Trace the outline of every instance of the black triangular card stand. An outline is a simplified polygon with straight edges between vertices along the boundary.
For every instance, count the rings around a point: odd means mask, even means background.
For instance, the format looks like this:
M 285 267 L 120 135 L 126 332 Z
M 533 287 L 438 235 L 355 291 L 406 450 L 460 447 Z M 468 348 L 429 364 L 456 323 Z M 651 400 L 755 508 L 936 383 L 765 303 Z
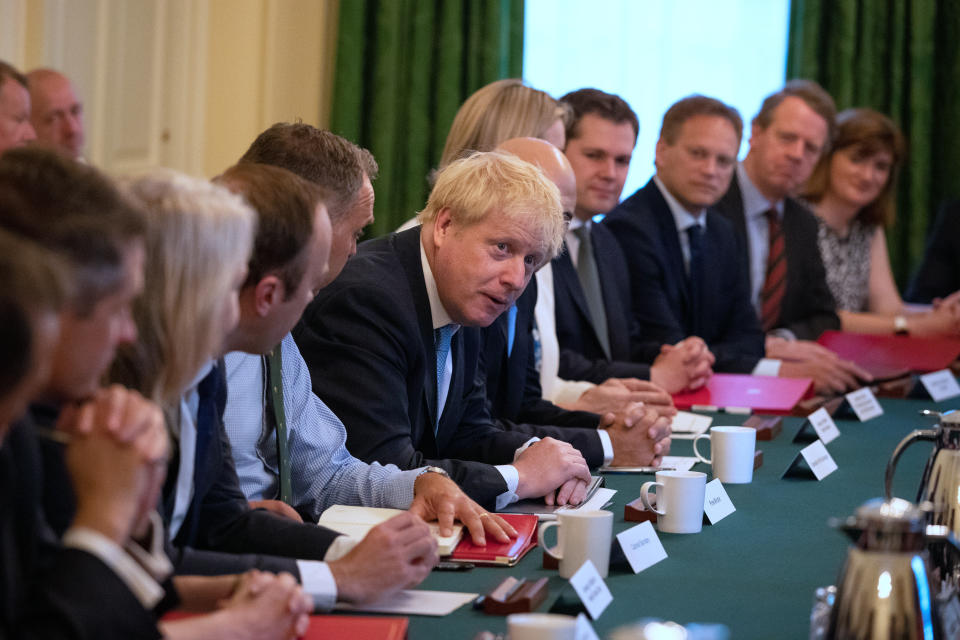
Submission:
M 592 620 L 592 618 L 578 595 L 569 582 L 566 582 L 557 598 L 548 610 L 549 612 L 577 617 L 581 613 L 583 613 Z
M 926 387 L 917 376 L 914 386 L 906 396 L 909 399 L 919 399 L 930 400 L 932 399 Z
M 853 410 L 849 401 L 844 397 L 842 401 L 832 413 L 832 417 L 836 420 L 860 420 Z
M 799 480 L 807 480 L 811 479 L 816 480 L 816 477 L 804 458 L 802 454 L 798 452 L 791 463 L 781 476 L 782 479 Z
M 792 440 L 793 443 L 801 443 L 808 444 L 816 441 L 819 437 L 811 422 L 807 419 L 803 423 L 801 427 Z

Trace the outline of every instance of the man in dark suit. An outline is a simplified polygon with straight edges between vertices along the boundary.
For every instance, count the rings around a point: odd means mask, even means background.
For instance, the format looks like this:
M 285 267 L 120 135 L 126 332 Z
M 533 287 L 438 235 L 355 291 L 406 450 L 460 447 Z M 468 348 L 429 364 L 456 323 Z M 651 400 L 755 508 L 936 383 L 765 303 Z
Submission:
M 841 328 L 833 298 L 826 283 L 824 269 L 817 244 L 817 224 L 812 212 L 790 196 L 809 178 L 815 164 L 829 145 L 834 125 L 835 109 L 832 98 L 815 82 L 793 79 L 781 90 L 766 98 L 751 127 L 750 151 L 736 170 L 728 190 L 715 208 L 731 222 L 746 246 L 750 274 L 751 298 L 762 328 L 767 334 L 765 349 L 768 358 L 781 360 L 777 371 L 766 372 L 793 377 L 812 377 L 819 391 L 838 392 L 852 389 L 871 378 L 867 372 L 813 342 L 824 330 Z
M 557 250 L 563 222 L 557 190 L 532 166 L 504 154 L 485 152 L 450 165 L 439 175 L 425 210 L 420 215 L 423 226 L 365 243 L 339 276 L 308 307 L 294 335 L 311 372 L 314 391 L 341 418 L 348 431 L 347 447 L 354 455 L 369 462 L 392 463 L 405 470 L 431 464 L 444 468 L 469 496 L 486 507 L 504 506 L 516 498 L 546 496 L 561 503 L 581 501 L 590 472 L 580 453 L 570 445 L 547 437 L 524 448 L 530 436 L 500 430 L 488 415 L 483 380 L 479 375 L 480 339 L 478 327 L 487 326 L 514 303 L 536 269 Z
M 912 302 L 929 304 L 940 298 L 945 298 L 960 289 L 960 201 L 953 201 L 943 205 L 940 211 L 935 225 L 931 232 L 923 260 L 905 297 Z
M 709 376 L 712 356 L 698 337 L 673 345 L 664 345 L 641 334 L 631 312 L 629 271 L 624 256 L 609 230 L 592 222 L 594 216 L 606 213 L 616 206 L 625 181 L 639 126 L 636 116 L 627 104 L 617 96 L 592 89 L 580 89 L 561 98 L 573 110 L 573 119 L 568 127 L 565 153 L 575 172 L 577 184 L 577 201 L 572 222 L 566 236 L 566 250 L 553 260 L 556 328 L 561 350 L 559 373 L 561 378 L 599 382 L 612 378 L 646 378 L 671 393 L 690 387 L 701 386 Z
M 737 111 L 713 98 L 693 96 L 677 102 L 666 112 L 656 149 L 654 178 L 605 217 L 603 225 L 612 230 L 630 265 L 634 316 L 644 335 L 670 345 L 689 336 L 702 337 L 716 358 L 715 371 L 751 374 L 763 354 L 763 336 L 751 304 L 745 250 L 729 222 L 709 209 L 726 191 L 733 173 L 743 125 Z
M 591 467 L 604 463 L 626 466 L 658 464 L 660 456 L 669 450 L 669 419 L 675 413 L 669 396 L 661 391 L 659 405 L 635 403 L 615 412 L 604 412 L 603 416 L 590 412 L 565 410 L 542 397 L 539 374 L 535 363 L 534 316 L 537 294 L 537 281 L 533 278 L 516 305 L 483 330 L 483 365 L 491 414 L 507 429 L 545 433 L 572 443 L 581 451 Z M 559 189 L 565 217 L 571 217 L 576 201 L 576 183 L 572 168 L 561 151 L 548 142 L 532 138 L 519 138 L 506 141 L 498 147 L 538 167 Z M 552 433 L 544 430 L 549 427 L 556 430 Z

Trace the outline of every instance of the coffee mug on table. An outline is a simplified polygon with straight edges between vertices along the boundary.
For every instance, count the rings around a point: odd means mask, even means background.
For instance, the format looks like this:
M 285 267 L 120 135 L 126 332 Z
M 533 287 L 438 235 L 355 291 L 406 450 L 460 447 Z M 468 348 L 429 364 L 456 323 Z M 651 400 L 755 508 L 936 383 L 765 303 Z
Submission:
M 647 482 L 642 485 L 640 497 L 643 504 L 646 508 L 658 514 L 657 521 L 658 530 L 671 533 L 696 533 L 701 531 L 704 509 L 706 474 L 701 472 L 685 471 L 660 471 L 655 474 L 656 482 Z M 649 490 L 656 487 L 656 505 L 650 501 Z
M 576 636 L 576 618 L 564 615 L 545 613 L 520 613 L 507 615 L 507 627 L 510 640 L 574 640 Z
M 694 455 L 700 460 L 712 465 L 713 475 L 723 483 L 743 484 L 752 482 L 756 441 L 756 430 L 748 427 L 730 426 L 717 426 L 711 428 L 710 433 L 698 435 L 693 442 Z M 711 443 L 711 458 L 709 459 L 700 454 L 697 445 L 701 439 L 709 439 Z
M 571 578 L 587 559 L 592 561 L 601 577 L 607 578 L 612 537 L 613 512 L 601 511 L 579 511 L 561 512 L 557 514 L 557 520 L 544 523 L 540 525 L 538 536 L 539 543 L 547 554 L 559 560 L 559 575 L 564 578 Z M 550 548 L 545 543 L 545 531 L 554 526 L 558 527 L 557 540 L 557 547 Z

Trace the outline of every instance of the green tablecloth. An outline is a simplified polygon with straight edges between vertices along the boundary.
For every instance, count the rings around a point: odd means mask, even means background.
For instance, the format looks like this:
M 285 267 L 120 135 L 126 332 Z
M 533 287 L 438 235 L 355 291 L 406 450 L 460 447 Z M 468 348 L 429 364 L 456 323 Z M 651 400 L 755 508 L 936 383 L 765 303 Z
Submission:
M 773 441 L 757 443 L 765 459 L 750 485 L 725 485 L 737 511 L 715 525 L 705 525 L 701 534 L 659 534 L 669 558 L 635 575 L 626 570 L 612 569 L 607 582 L 615 599 L 593 626 L 602 637 L 616 627 L 647 616 L 680 622 L 721 622 L 730 628 L 732 638 L 806 638 L 814 590 L 819 586 L 833 584 L 847 552 L 847 538 L 826 525 L 830 516 L 848 516 L 864 501 L 882 495 L 885 465 L 896 443 L 914 428 L 931 426 L 935 421 L 918 415 L 920 408 L 946 409 L 960 407 L 960 398 L 944 402 L 880 399 L 886 414 L 864 423 L 851 420 L 837 420 L 842 435 L 827 447 L 840 468 L 822 481 L 781 479 L 781 474 L 804 445 L 791 443 L 803 420 L 799 418 L 785 418 L 783 432 Z M 513 569 L 479 568 L 463 573 L 432 572 L 421 588 L 441 590 L 486 592 L 508 575 L 532 578 L 550 576 L 550 595 L 541 610 L 546 611 L 567 584 L 555 571 L 541 570 L 542 552 L 538 547 Z M 479 630 L 505 631 L 505 618 L 485 615 L 466 606 L 446 618 L 411 617 L 409 638 L 472 638 Z M 931 450 L 931 444 L 917 443 L 901 458 L 894 488 L 896 496 L 914 499 L 922 467 Z M 608 475 L 607 486 L 617 490 L 612 506 L 615 533 L 634 525 L 623 520 L 623 505 L 638 497 L 641 484 L 654 478 L 648 475 Z M 675 455 L 693 455 L 690 440 L 676 440 L 670 452 Z M 741 424 L 744 417 L 717 413 L 712 425 Z M 693 469 L 710 472 L 708 465 L 698 464 Z

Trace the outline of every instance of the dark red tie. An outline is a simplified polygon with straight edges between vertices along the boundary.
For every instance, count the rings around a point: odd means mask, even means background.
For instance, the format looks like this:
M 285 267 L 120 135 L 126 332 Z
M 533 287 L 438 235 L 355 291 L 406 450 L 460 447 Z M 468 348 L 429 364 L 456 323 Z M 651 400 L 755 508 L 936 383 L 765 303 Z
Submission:
M 768 218 L 769 240 L 769 248 L 765 280 L 760 296 L 761 306 L 761 321 L 764 332 L 769 331 L 776 326 L 780 316 L 782 303 L 786 288 L 787 263 L 785 252 L 785 241 L 776 210 L 772 209 L 763 214 Z

